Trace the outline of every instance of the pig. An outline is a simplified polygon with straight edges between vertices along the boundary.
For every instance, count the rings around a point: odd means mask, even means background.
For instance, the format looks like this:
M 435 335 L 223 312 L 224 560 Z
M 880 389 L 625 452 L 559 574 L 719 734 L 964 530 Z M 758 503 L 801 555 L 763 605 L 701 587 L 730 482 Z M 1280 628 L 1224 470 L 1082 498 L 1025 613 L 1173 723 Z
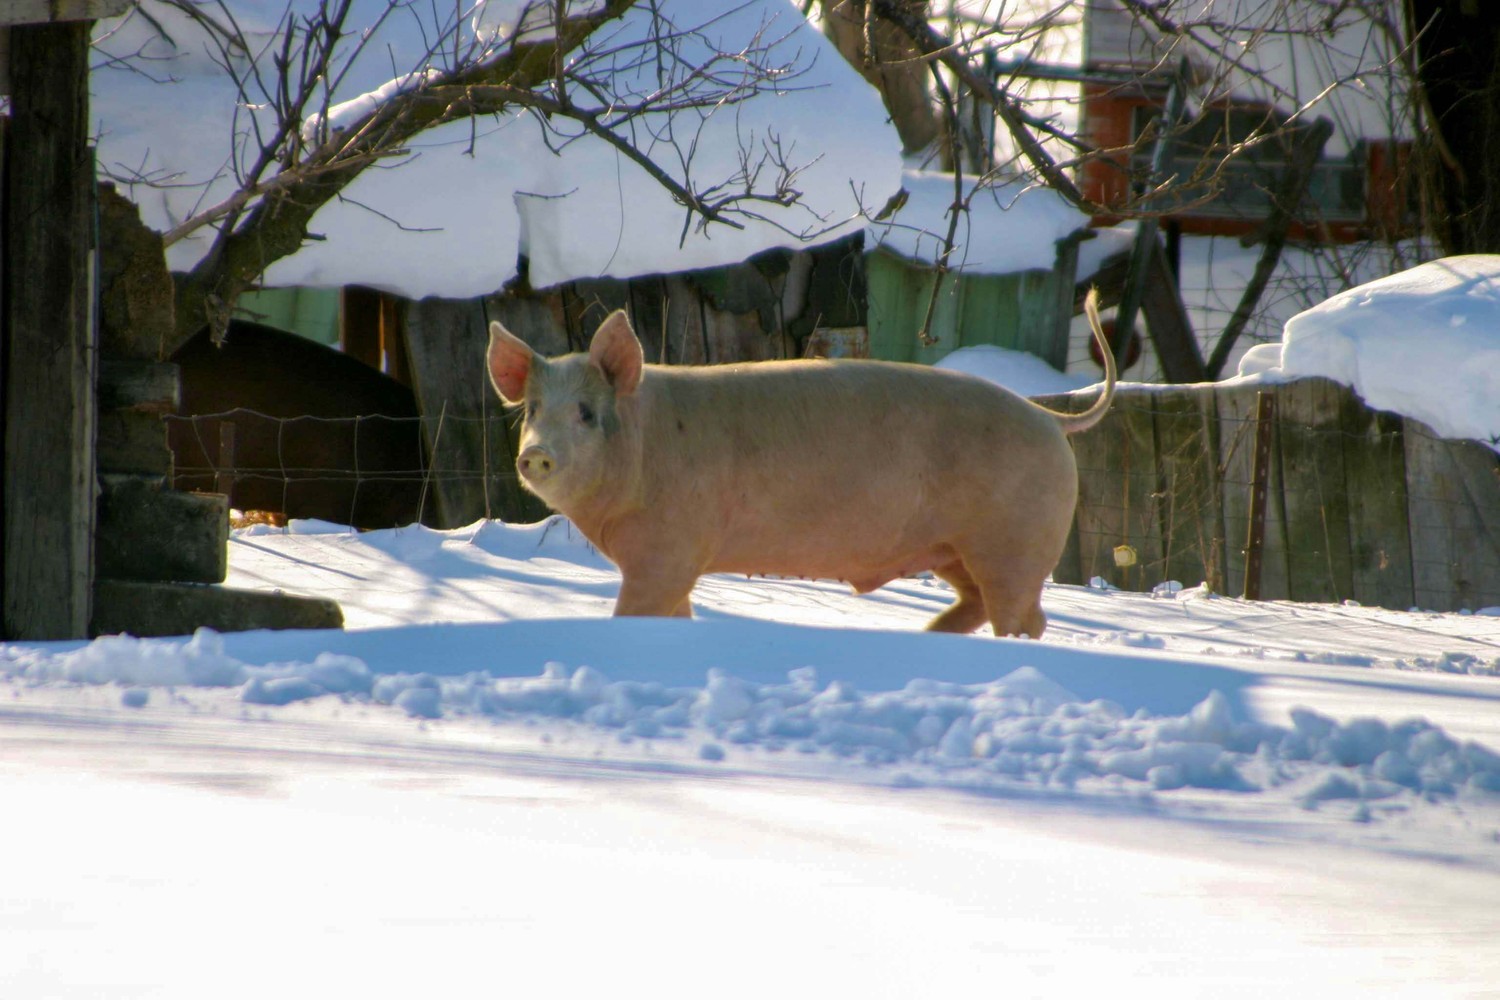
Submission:
M 624 312 L 613 312 L 598 328 L 587 351 L 546 360 L 497 322 L 491 322 L 486 366 L 501 401 L 525 409 L 516 469 L 526 488 L 572 522 L 623 574 L 615 615 L 691 617 L 690 595 L 700 575 L 716 572 L 843 580 L 864 594 L 900 577 L 929 570 L 952 586 L 957 600 L 928 623 L 929 630 L 970 633 L 988 620 L 996 635 L 1042 636 L 1046 623 L 1039 596 L 1064 547 L 1077 500 L 1077 472 L 1068 436 L 1097 424 L 1113 399 L 1116 373 L 1091 291 L 1085 309 L 1106 363 L 1105 385 L 1097 401 L 1081 414 L 1058 414 L 978 377 L 911 364 L 869 360 L 787 360 L 715 366 L 664 366 L 644 363 L 642 348 Z

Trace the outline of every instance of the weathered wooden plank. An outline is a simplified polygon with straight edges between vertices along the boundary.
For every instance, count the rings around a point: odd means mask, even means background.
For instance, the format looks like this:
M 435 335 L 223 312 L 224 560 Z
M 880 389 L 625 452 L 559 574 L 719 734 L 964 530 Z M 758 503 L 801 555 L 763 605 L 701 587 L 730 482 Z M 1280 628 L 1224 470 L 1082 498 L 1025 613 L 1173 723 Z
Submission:
M 102 476 L 95 544 L 95 563 L 98 577 L 110 579 L 220 583 L 227 573 L 228 501 L 222 494 L 186 493 L 162 488 L 162 480 L 132 476 Z
M 105 357 L 99 363 L 96 393 L 99 410 L 129 409 L 158 415 L 178 411 L 181 403 L 181 379 L 179 366 L 173 363 Z
M 1021 277 L 980 275 L 958 272 L 945 275 L 938 309 L 934 310 L 932 333 L 937 342 L 924 349 L 919 344 L 917 360 L 932 364 L 958 348 L 982 345 L 1002 346 L 1009 349 L 1030 350 L 1041 342 L 1037 335 L 1046 335 L 1047 330 L 1028 329 L 1022 312 Z M 913 330 L 922 322 L 919 310 Z M 924 300 L 917 304 L 922 311 L 926 304 Z
M 91 540 L 94 516 L 95 435 L 93 290 L 88 263 L 93 243 L 94 167 L 88 145 L 87 87 L 88 29 L 87 23 L 23 25 L 10 29 L 11 108 L 5 167 L 6 239 L 0 269 L 10 276 L 26 274 L 26 281 L 9 280 L 0 326 L 4 431 L 3 618 L 0 634 L 8 638 L 53 639 L 80 637 L 87 633 L 92 593 Z
M 1054 353 L 1044 354 L 1044 359 L 1060 370 L 1065 369 L 1071 334 L 1071 322 L 1076 313 L 1074 307 L 1074 290 L 1077 274 L 1080 244 L 1088 230 L 1081 231 L 1057 242 L 1057 259 L 1052 272 L 1050 289 L 1047 297 L 1049 302 L 1048 325 L 1048 339 Z
M 754 312 L 739 314 L 717 310 L 704 310 L 705 337 L 710 348 L 707 363 L 713 364 L 785 358 L 789 342 L 777 333 L 768 333 L 762 328 L 758 314 Z
M 163 477 L 170 480 L 173 474 L 174 455 L 168 445 L 166 425 L 158 414 L 129 410 L 114 410 L 100 413 L 98 418 L 97 467 L 100 473 L 133 473 Z
M 1281 497 L 1285 512 L 1289 597 L 1297 601 L 1341 601 L 1353 595 L 1350 551 L 1348 485 L 1344 469 L 1344 446 L 1341 414 L 1349 389 L 1325 379 L 1301 379 L 1277 386 L 1277 430 L 1282 479 Z
M 1258 387 L 1218 387 L 1213 392 L 1219 427 L 1218 434 L 1219 478 L 1221 483 L 1225 542 L 1224 566 L 1226 591 L 1237 596 L 1243 592 L 1252 485 Z M 1275 502 L 1267 513 L 1260 579 L 1261 599 L 1284 599 L 1288 596 L 1285 523 L 1280 504 Z M 1270 472 L 1269 496 L 1279 496 L 1281 489 L 1281 469 L 1273 460 Z
M 709 345 L 706 337 L 704 320 L 705 308 L 699 289 L 683 275 L 669 275 L 664 278 L 663 288 L 666 301 L 666 322 L 667 334 L 664 352 L 666 364 L 706 364 L 709 356 Z
M 1154 404 L 1150 391 L 1125 388 L 1118 391 L 1112 409 L 1096 427 L 1072 437 L 1080 477 L 1077 522 L 1080 574 L 1085 580 L 1098 576 L 1123 589 L 1148 589 L 1163 578 L 1163 548 L 1160 527 L 1157 462 L 1152 411 Z M 1115 549 L 1127 545 L 1134 551 L 1134 565 L 1117 566 Z
M 868 296 L 862 239 L 857 236 L 835 241 L 804 251 L 812 263 L 800 314 L 790 325 L 794 333 L 804 338 L 815 328 L 868 327 Z
M 429 463 L 428 508 L 436 507 L 438 526 L 458 527 L 484 517 L 496 517 L 515 522 L 533 521 L 544 515 L 546 509 L 522 488 L 514 467 L 518 417 L 508 417 L 490 384 L 483 360 L 488 336 L 484 312 L 475 302 L 428 298 L 408 305 L 405 319 L 415 392 L 418 400 Z
M 630 305 L 629 312 L 633 327 L 641 343 L 645 359 L 651 363 L 665 363 L 667 345 L 670 341 L 668 327 L 668 293 L 665 279 L 658 276 L 648 276 L 631 280 L 628 284 Z
M 1245 562 L 1243 581 L 1243 597 L 1247 600 L 1260 600 L 1267 518 L 1270 496 L 1269 488 L 1274 456 L 1275 394 L 1270 392 L 1259 392 L 1257 396 L 1254 443 L 1251 466 L 1251 486 L 1249 504 L 1249 522 L 1244 552 Z
M 348 286 L 342 290 L 340 337 L 343 352 L 378 371 L 382 371 L 382 293 L 374 289 L 358 286 Z
M 1500 457 L 1491 449 L 1476 442 L 1441 439 L 1417 420 L 1405 421 L 1404 452 L 1407 474 L 1415 606 L 1437 610 L 1476 609 L 1500 604 Z
M 630 309 L 629 283 L 625 281 L 605 278 L 580 280 L 561 287 L 570 349 L 576 351 L 586 350 L 597 328 L 610 313 L 617 309 Z
M 947 274 L 933 307 L 931 332 L 935 342 L 924 345 L 918 337 L 928 308 L 937 274 L 932 269 L 915 266 L 899 257 L 883 251 L 876 251 L 866 257 L 866 269 L 869 286 L 868 323 L 871 357 L 887 360 L 933 363 L 963 344 L 961 326 L 960 285 L 955 274 Z
M 921 294 L 911 305 L 913 312 L 910 325 L 897 333 L 911 352 L 907 360 L 923 364 L 934 364 L 953 351 L 967 345 L 963 320 L 966 305 L 965 285 L 956 274 L 951 272 L 943 276 L 932 310 L 929 342 L 924 343 L 919 336 L 928 306 L 928 299 L 936 277 L 930 273 L 923 275 Z
M 1146 282 L 1142 292 L 1141 310 L 1166 381 L 1179 384 L 1204 382 L 1207 378 L 1205 364 L 1175 277 L 1172 273 L 1160 241 L 1154 241 L 1147 264 Z
M 0 9 L 0 25 L 30 25 L 61 22 L 84 22 L 112 17 L 122 14 L 131 6 L 132 0 L 8 0 Z
M 541 354 L 550 357 L 567 353 L 571 349 L 562 293 L 556 291 L 531 295 L 506 295 L 490 297 L 484 300 L 482 309 L 485 320 L 485 343 L 487 344 L 488 320 L 497 320 L 511 332 Z M 483 345 L 479 357 L 483 359 Z
M 343 627 L 343 614 L 338 604 L 330 599 L 187 583 L 130 581 L 103 579 L 96 581 L 93 618 L 89 630 L 93 636 L 123 633 L 144 637 L 192 634 L 198 627 L 208 627 L 220 632 L 260 629 L 318 629 Z
M 989 281 L 1003 281 L 1009 286 L 1016 317 L 1016 329 L 1008 335 L 1003 329 L 997 329 L 989 342 L 1028 352 L 1046 361 L 1060 371 L 1066 366 L 1067 337 L 1058 337 L 1059 328 L 1052 314 L 1058 297 L 1055 293 L 1058 277 L 1053 271 L 1030 270 L 1014 276 L 992 276 Z
M 1160 390 L 1155 393 L 1153 417 L 1160 488 L 1158 492 L 1164 576 L 1190 586 L 1206 581 L 1215 592 L 1224 593 L 1225 580 L 1222 556 L 1224 535 L 1221 493 L 1217 476 L 1218 453 L 1212 393 L 1204 390 Z
M 1402 418 L 1395 414 L 1369 410 L 1351 393 L 1346 399 L 1342 421 L 1345 428 L 1344 457 L 1349 512 L 1352 597 L 1361 604 L 1406 610 L 1414 603 L 1403 425 Z

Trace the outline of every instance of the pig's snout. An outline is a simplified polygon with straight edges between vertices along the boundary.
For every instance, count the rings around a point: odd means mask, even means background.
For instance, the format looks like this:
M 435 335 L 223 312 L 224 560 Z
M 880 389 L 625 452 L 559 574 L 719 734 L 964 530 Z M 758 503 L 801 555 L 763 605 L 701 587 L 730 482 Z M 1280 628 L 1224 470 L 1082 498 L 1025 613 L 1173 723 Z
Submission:
M 548 450 L 540 446 L 534 445 L 523 450 L 517 460 L 517 468 L 522 477 L 533 483 L 540 483 L 552 475 L 556 468 L 556 460 Z

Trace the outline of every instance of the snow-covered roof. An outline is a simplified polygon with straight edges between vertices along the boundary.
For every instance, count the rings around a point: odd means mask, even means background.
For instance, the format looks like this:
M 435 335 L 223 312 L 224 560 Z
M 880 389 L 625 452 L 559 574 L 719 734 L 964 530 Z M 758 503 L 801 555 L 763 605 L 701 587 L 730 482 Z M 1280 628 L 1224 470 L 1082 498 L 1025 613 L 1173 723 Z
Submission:
M 698 185 L 729 178 L 775 142 L 802 171 L 793 184 L 803 195 L 796 207 L 757 202 L 753 208 L 769 221 L 683 233 L 684 212 L 655 180 L 611 147 L 590 137 L 562 145 L 526 113 L 445 125 L 418 136 L 408 154 L 368 169 L 314 217 L 310 229 L 320 238 L 270 266 L 266 284 L 330 287 L 359 283 L 406 295 L 469 297 L 493 292 L 515 274 L 518 253 L 529 255 L 531 283 L 541 288 L 576 278 L 676 271 L 735 263 L 770 247 L 798 245 L 807 233 L 827 240 L 857 229 L 860 209 L 882 205 L 899 188 L 900 146 L 878 96 L 787 0 L 666 0 L 636 7 L 598 36 L 617 47 L 650 30 L 649 5 L 695 31 L 678 40 L 684 59 L 711 48 L 732 52 L 768 42 L 802 70 L 786 87 L 675 122 L 677 146 L 643 131 L 666 123 L 641 121 L 637 142 L 680 181 L 688 172 Z M 233 166 L 256 152 L 245 144 L 248 125 L 269 122 L 267 109 L 244 101 L 216 57 L 204 25 L 154 0 L 143 6 L 172 36 L 170 45 L 143 16 L 103 24 L 91 84 L 101 170 L 165 182 L 162 186 L 130 185 L 125 193 L 140 205 L 146 224 L 164 231 L 234 192 Z M 330 123 L 346 112 L 412 84 L 432 43 L 421 22 L 426 5 L 399 5 L 382 21 L 386 0 L 356 0 L 350 28 L 371 30 L 372 43 L 345 68 L 327 102 Z M 476 45 L 501 45 L 525 6 L 510 0 L 490 0 L 490 11 L 464 21 L 461 37 Z M 255 44 L 270 44 L 286 0 L 237 0 L 230 9 Z M 169 266 L 187 270 L 207 251 L 210 231 L 169 247 Z M 316 0 L 292 0 L 293 11 L 310 12 Z
M 963 179 L 964 196 L 969 199 L 969 211 L 960 217 L 948 266 L 967 273 L 1002 274 L 1034 269 L 1051 270 L 1056 260 L 1057 242 L 1088 227 L 1089 217 L 1049 188 L 1020 181 L 988 184 L 975 193 L 975 177 Z M 931 264 L 941 257 L 955 195 L 953 174 L 908 170 L 902 174 L 902 188 L 908 193 L 905 202 L 890 217 L 865 227 L 868 248 L 880 247 L 907 258 Z
M 1240 365 L 1240 376 L 1270 379 L 1322 376 L 1350 386 L 1373 408 L 1397 412 L 1424 422 L 1444 437 L 1477 439 L 1500 449 L 1500 255 L 1469 255 L 1441 259 L 1355 287 L 1293 317 L 1285 326 L 1283 342 L 1254 348 Z

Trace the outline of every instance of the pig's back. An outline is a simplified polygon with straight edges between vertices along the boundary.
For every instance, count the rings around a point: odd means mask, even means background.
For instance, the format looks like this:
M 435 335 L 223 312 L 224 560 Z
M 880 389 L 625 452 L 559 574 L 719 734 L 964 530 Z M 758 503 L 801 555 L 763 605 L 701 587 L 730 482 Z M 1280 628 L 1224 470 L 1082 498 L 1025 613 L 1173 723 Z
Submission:
M 1023 437 L 1012 444 L 1050 449 L 1065 439 L 1050 414 L 1002 387 L 965 374 L 911 364 L 864 360 L 818 361 L 813 360 L 677 368 L 647 365 L 652 398 L 663 403 L 652 422 L 667 423 L 677 435 L 701 433 L 704 447 L 737 446 L 747 454 L 779 450 L 789 444 L 807 446 L 822 439 L 843 450 L 860 445 L 887 445 L 937 434 L 956 443 L 986 442 L 1000 435 Z
M 888 562 L 902 571 L 919 568 L 908 556 L 946 545 L 1008 505 L 1057 507 L 1070 519 L 1076 495 L 1076 474 L 1069 445 L 1053 417 L 1015 394 L 971 376 L 913 365 L 872 361 L 791 361 L 702 368 L 649 367 L 641 388 L 648 502 L 683 530 L 702 532 L 718 550 L 714 569 L 855 578 L 864 563 L 878 577 Z

